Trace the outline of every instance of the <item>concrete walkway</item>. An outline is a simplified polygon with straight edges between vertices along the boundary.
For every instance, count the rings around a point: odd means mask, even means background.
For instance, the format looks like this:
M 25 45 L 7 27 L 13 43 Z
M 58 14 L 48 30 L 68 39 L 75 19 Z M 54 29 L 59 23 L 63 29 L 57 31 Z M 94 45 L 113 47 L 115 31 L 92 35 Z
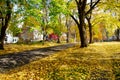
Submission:
M 42 48 L 29 51 L 27 51 L 16 53 L 7 54 L 3 55 L 0 55 L 0 73 L 4 73 L 9 70 L 17 67 L 20 66 L 30 63 L 32 61 L 34 61 L 38 59 L 43 58 L 50 55 L 54 53 L 68 48 L 73 47 L 76 45 L 74 44 L 66 44 L 57 46 L 50 47 Z

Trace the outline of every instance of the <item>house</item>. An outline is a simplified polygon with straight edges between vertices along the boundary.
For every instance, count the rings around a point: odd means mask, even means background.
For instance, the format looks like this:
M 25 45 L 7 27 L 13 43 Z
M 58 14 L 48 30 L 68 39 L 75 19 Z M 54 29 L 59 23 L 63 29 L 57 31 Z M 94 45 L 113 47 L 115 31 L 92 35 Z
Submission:
M 18 37 L 14 37 L 11 33 L 6 33 L 6 35 L 4 43 L 16 43 L 20 40 L 19 39 Z
M 39 41 L 43 40 L 43 34 L 41 34 L 38 30 L 34 30 L 33 33 L 33 41 Z
M 26 42 L 37 41 L 43 40 L 43 35 L 39 30 L 35 29 L 31 31 L 30 28 L 31 27 L 26 27 L 22 29 L 22 33 L 19 34 L 20 39 L 21 39 Z

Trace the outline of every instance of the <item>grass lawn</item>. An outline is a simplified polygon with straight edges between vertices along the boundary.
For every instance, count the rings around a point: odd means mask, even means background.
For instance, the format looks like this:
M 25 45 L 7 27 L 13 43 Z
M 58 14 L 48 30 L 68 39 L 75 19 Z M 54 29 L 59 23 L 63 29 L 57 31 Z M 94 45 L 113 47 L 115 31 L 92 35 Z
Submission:
M 120 80 L 120 42 L 105 42 L 101 43 L 95 43 L 88 46 L 90 47 L 84 48 L 79 48 L 79 46 L 78 46 L 64 50 L 65 51 L 58 52 L 45 58 L 43 58 L 25 65 L 21 67 L 18 67 L 9 71 L 6 73 L 0 73 L 0 80 Z

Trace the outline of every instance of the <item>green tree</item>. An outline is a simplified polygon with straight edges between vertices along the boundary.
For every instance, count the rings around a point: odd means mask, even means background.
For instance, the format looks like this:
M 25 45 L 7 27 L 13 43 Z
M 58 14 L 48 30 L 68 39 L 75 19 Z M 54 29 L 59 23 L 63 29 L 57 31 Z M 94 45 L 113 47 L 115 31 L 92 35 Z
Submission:
M 58 36 L 58 41 L 56 42 L 60 43 L 60 37 L 62 34 L 62 33 L 66 31 L 65 24 L 65 15 L 63 14 L 65 9 L 62 8 L 66 8 L 65 2 L 60 0 L 51 0 L 49 10 L 50 8 L 50 14 L 49 12 L 50 20 L 51 25 L 52 23 L 51 27 L 53 30 Z
M 18 24 L 21 24 L 23 22 L 24 25 L 24 21 L 26 23 L 25 19 L 26 20 L 29 18 L 27 17 L 34 16 L 35 19 L 35 17 L 39 17 L 39 14 L 37 14 L 41 12 L 39 11 L 38 13 L 38 9 L 37 11 L 39 5 L 38 2 L 42 1 L 40 0 L 35 1 L 37 0 L 21 0 L 23 1 L 19 0 L 2 0 L 0 4 L 0 18 L 1 22 L 0 20 L 1 25 L 0 30 L 1 34 L 0 32 L 0 49 L 4 49 L 4 43 L 5 33 L 9 25 L 10 28 L 9 29 L 11 30 L 16 34 L 14 30 L 18 30 Z M 12 20 L 10 20 L 11 18 L 14 19 L 16 19 L 16 21 Z M 19 18 L 15 18 L 15 16 L 18 16 L 19 14 Z M 39 18 L 36 18 L 36 19 L 37 20 Z M 19 21 L 19 23 L 16 22 Z

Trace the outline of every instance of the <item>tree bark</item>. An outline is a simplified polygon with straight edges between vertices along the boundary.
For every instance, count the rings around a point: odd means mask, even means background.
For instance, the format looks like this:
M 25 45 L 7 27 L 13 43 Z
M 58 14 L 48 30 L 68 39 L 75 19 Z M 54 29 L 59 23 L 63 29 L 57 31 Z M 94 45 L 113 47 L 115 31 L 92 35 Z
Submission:
M 81 17 L 80 25 L 78 25 L 80 37 L 81 42 L 81 46 L 79 47 L 83 48 L 88 46 L 87 39 L 85 26 L 84 19 L 85 18 Z
M 90 41 L 89 42 L 90 44 L 93 43 L 93 37 L 92 30 L 92 26 L 90 22 L 89 24 L 89 31 Z
M 85 15 L 86 17 L 85 13 L 85 9 L 87 0 L 84 0 L 82 3 L 81 7 L 80 4 L 81 1 L 79 1 L 78 10 L 79 15 L 78 18 L 79 16 L 80 25 L 78 25 L 80 35 L 81 45 L 80 47 L 83 48 L 88 46 L 87 39 L 86 31 L 85 20 Z
M 85 19 L 86 14 L 85 11 L 86 4 L 87 0 L 82 0 L 84 1 L 78 0 L 80 1 L 75 0 L 77 5 L 78 12 L 78 16 L 79 20 L 78 20 L 72 15 L 70 15 L 76 23 L 78 27 L 79 31 L 80 39 L 80 44 L 81 46 L 79 47 L 83 48 L 88 46 L 87 37 L 86 32 Z
M 58 36 L 57 44 L 58 43 L 60 43 L 60 37 Z
M 120 41 L 120 37 L 119 39 L 120 35 L 120 29 L 119 27 L 116 31 L 116 35 L 117 41 Z
M 2 25 L 1 29 L 0 38 L 0 50 L 3 50 L 4 49 L 3 44 L 4 46 L 4 41 L 3 37 L 4 39 L 3 35 L 4 37 L 3 32 L 4 22 L 4 18 L 2 16 L 1 21 Z
M 12 10 L 11 12 L 12 9 L 10 5 L 10 1 L 8 0 L 6 2 L 7 8 L 7 12 L 5 18 L 2 17 L 2 24 L 0 36 L 0 49 L 3 50 L 4 48 L 4 41 L 6 33 L 5 35 L 5 33 L 8 26 L 9 22 L 11 18 L 11 14 Z
M 91 18 L 87 18 L 86 16 L 87 21 L 88 21 L 89 33 L 89 42 L 90 44 L 93 43 L 93 36 L 92 29 L 92 25 L 90 21 Z
M 70 33 L 70 22 L 67 17 L 66 22 L 67 32 L 66 37 L 67 35 L 66 42 L 69 43 Z
M 70 32 L 69 34 L 69 28 L 67 26 L 67 37 L 66 42 L 69 43 L 70 41 L 69 42 L 69 38 L 70 34 L 69 36 Z

